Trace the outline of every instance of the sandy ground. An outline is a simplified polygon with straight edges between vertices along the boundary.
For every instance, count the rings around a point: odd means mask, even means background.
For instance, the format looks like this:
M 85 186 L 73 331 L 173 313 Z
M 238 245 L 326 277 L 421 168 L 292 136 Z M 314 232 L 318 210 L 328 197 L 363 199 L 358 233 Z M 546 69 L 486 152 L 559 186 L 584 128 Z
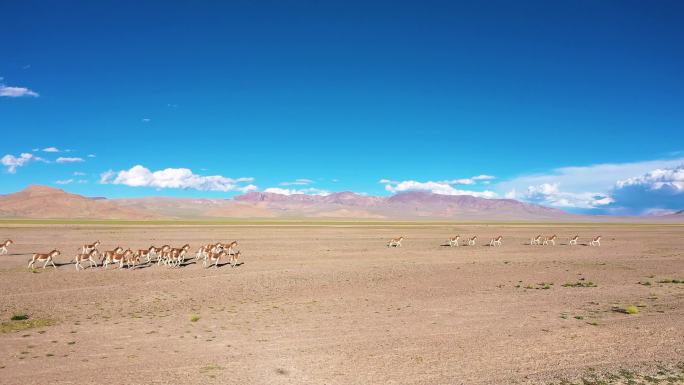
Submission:
M 54 319 L 55 325 L 0 334 L 0 384 L 410 384 L 542 384 L 576 378 L 590 371 L 641 370 L 684 361 L 684 284 L 657 283 L 665 279 L 684 279 L 684 227 L 603 225 L 587 227 L 578 226 L 284 227 L 271 226 L 237 227 L 119 227 L 75 226 L 0 227 L 0 238 L 14 239 L 9 255 L 0 256 L 0 318 L 4 323 L 15 313 L 27 312 L 34 319 Z M 199 263 L 176 269 L 154 266 L 130 270 L 89 269 L 77 273 L 70 261 L 81 243 L 102 240 L 102 250 L 118 245 L 134 248 L 167 243 L 178 246 L 189 242 L 193 249 L 209 241 L 239 239 L 245 264 L 205 270 Z M 479 235 L 481 240 L 501 233 L 505 240 L 501 248 L 483 246 L 451 248 L 440 246 L 451 234 Z M 33 274 L 25 268 L 30 252 L 46 252 L 55 247 L 63 251 L 57 269 Z M 556 233 L 562 237 L 556 247 L 526 246 L 531 234 Z M 639 305 L 640 313 L 632 315 L 615 312 L 614 306 Z M 405 234 L 403 248 L 388 249 L 385 240 Z M 604 236 L 601 248 L 583 245 L 596 233 Z M 577 247 L 563 246 L 575 232 L 583 237 Z M 594 282 L 598 287 L 562 287 L 564 283 Z M 190 319 L 194 313 L 201 318 L 194 323 Z

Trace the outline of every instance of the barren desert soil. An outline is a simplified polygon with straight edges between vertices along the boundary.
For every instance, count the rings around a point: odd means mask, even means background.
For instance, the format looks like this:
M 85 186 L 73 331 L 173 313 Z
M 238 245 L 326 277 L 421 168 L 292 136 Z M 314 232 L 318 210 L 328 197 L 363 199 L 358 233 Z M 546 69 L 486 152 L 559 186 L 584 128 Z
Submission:
M 673 368 L 684 359 L 684 284 L 659 282 L 684 278 L 684 227 L 603 225 L 589 226 L 534 225 L 400 226 L 212 226 L 2 226 L 0 237 L 14 239 L 8 255 L 0 256 L 0 319 L 8 329 L 11 315 L 25 313 L 34 321 L 49 325 L 0 333 L 0 384 L 513 384 L 544 384 L 577 379 L 590 373 L 650 372 L 662 367 Z M 175 269 L 155 265 L 131 270 L 91 268 L 77 273 L 71 261 L 79 244 L 102 240 L 101 250 L 119 246 L 139 248 L 167 243 L 175 246 L 190 243 L 193 253 L 203 242 L 239 240 L 244 259 L 242 266 L 205 269 L 194 263 Z M 56 268 L 30 272 L 26 267 L 30 252 L 47 252 L 54 247 L 63 251 Z M 477 247 L 440 247 L 450 235 L 480 235 Z M 560 235 L 556 247 L 525 245 L 537 233 Z M 385 248 L 387 239 L 405 234 L 402 248 Z M 490 237 L 503 234 L 502 248 L 483 246 Z M 591 236 L 603 234 L 602 247 L 585 246 Z M 578 246 L 567 246 L 567 237 L 577 233 L 582 237 Z M 637 315 L 616 311 L 630 305 L 637 305 Z M 567 287 L 563 284 L 591 282 L 597 287 Z

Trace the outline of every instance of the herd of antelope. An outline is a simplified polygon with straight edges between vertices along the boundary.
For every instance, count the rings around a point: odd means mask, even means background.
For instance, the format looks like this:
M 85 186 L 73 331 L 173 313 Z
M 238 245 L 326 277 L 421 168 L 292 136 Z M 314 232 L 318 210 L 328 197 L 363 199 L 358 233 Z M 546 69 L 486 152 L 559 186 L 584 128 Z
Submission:
M 101 266 L 105 269 L 110 265 L 130 268 L 134 268 L 142 263 L 162 265 L 177 268 L 184 264 L 188 258 L 188 253 L 191 245 L 186 244 L 179 248 L 174 248 L 168 245 L 159 247 L 153 246 L 135 251 L 118 246 L 110 250 L 99 251 L 100 240 L 90 244 L 84 244 L 78 249 L 74 260 L 74 264 L 77 271 L 85 269 L 82 263 L 87 263 L 90 268 Z M 232 268 L 237 266 L 241 253 L 237 248 L 239 242 L 234 241 L 226 243 L 219 242 L 203 245 L 199 248 L 194 258 L 195 261 L 203 260 L 204 268 L 211 266 L 218 268 L 220 260 L 227 259 Z M 61 255 L 60 251 L 55 249 L 47 253 L 33 253 L 27 267 L 31 270 L 36 263 L 43 263 L 43 269 L 50 265 L 56 269 L 54 259 Z M 0 244 L 0 255 L 7 254 L 9 246 L 13 244 L 12 239 Z
M 129 248 L 125 250 L 119 246 L 111 250 L 99 251 L 100 241 L 89 244 L 83 244 L 73 260 L 77 271 L 84 269 L 83 263 L 88 263 L 90 268 L 101 266 L 105 269 L 110 265 L 130 268 L 134 268 L 142 263 L 149 264 L 154 262 L 158 265 L 165 265 L 171 267 L 179 267 L 185 263 L 191 245 L 186 244 L 179 248 L 174 248 L 168 245 L 158 247 L 152 246 L 134 251 Z M 220 259 L 227 259 L 229 264 L 233 267 L 237 266 L 241 253 L 237 249 L 238 241 L 227 243 L 216 242 L 212 244 L 202 245 L 195 254 L 195 261 L 203 260 L 203 267 L 213 266 L 217 269 Z M 43 263 L 43 268 L 51 265 L 56 268 L 54 259 L 62 253 L 55 249 L 48 253 L 34 253 L 29 261 L 28 268 L 33 268 L 36 262 Z M 467 237 L 461 245 L 461 235 L 447 239 L 448 246 L 452 247 L 465 246 L 476 246 L 477 236 Z M 557 235 L 548 236 L 539 235 L 530 238 L 529 245 L 556 245 Z M 401 247 L 405 236 L 389 239 L 386 247 Z M 487 246 L 494 247 L 502 247 L 503 235 L 495 238 L 491 238 Z M 0 244 L 0 255 L 8 254 L 8 246 L 13 244 L 13 240 L 7 240 Z M 595 236 L 589 241 L 588 246 L 600 246 L 601 236 Z M 568 245 L 573 246 L 578 245 L 579 235 L 568 238 Z
M 478 238 L 477 235 L 471 237 L 465 238 L 461 245 L 461 235 L 457 235 L 447 240 L 448 246 L 452 247 L 465 246 L 475 246 Z M 529 245 L 556 245 L 557 235 L 546 236 L 538 235 L 530 239 Z M 502 246 L 503 236 L 500 235 L 490 239 L 488 246 L 493 247 L 498 247 Z M 388 241 L 387 247 L 400 247 L 405 237 L 403 236 L 397 238 L 393 238 Z M 588 244 L 590 246 L 600 246 L 601 236 L 596 236 L 591 239 Z M 567 239 L 569 239 L 568 245 L 573 246 L 578 246 L 579 234 Z

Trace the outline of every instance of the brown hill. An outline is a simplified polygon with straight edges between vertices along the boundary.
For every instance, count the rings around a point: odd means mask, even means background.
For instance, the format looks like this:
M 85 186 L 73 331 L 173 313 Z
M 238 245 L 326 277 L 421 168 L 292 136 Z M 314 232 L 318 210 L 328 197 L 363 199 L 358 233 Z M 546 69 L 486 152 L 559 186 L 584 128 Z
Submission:
M 429 219 L 466 219 L 515 220 L 538 219 L 554 220 L 558 219 L 571 220 L 579 217 L 559 210 L 509 199 L 488 199 L 469 196 L 450 196 L 424 192 L 405 192 L 388 197 L 366 196 L 348 192 L 335 193 L 325 196 L 314 196 L 301 194 L 285 195 L 270 193 L 253 192 L 234 197 L 237 202 L 258 204 L 281 213 L 281 215 L 328 216 L 333 216 L 337 213 L 345 213 L 347 217 L 406 219 L 418 218 Z
M 227 199 L 165 198 L 156 197 L 124 199 L 89 198 L 44 186 L 31 186 L 20 192 L 0 197 L 0 217 L 27 218 L 80 218 L 103 219 L 155 219 L 159 218 L 180 219 L 225 218 L 341 218 L 366 219 L 433 219 L 456 220 L 570 220 L 587 219 L 588 217 L 569 214 L 563 211 L 508 199 L 488 199 L 469 196 L 449 196 L 423 192 L 406 192 L 387 197 L 361 195 L 351 192 L 343 192 L 322 196 L 298 194 L 288 195 L 259 192 L 253 192 Z
M 68 193 L 63 190 L 44 186 L 29 186 L 25 190 L 12 194 L 0 196 L 0 217 L 19 218 L 49 218 L 72 219 L 78 218 L 101 219 L 151 219 L 157 217 L 154 214 L 130 210 L 122 207 L 108 200 L 87 198 L 80 195 Z
M 253 204 L 245 204 L 231 200 L 221 199 L 170 198 L 164 197 L 149 197 L 145 198 L 118 199 L 111 201 L 122 207 L 130 210 L 152 212 L 166 218 L 183 218 L 187 219 L 196 218 L 273 218 L 275 215 L 272 211 Z

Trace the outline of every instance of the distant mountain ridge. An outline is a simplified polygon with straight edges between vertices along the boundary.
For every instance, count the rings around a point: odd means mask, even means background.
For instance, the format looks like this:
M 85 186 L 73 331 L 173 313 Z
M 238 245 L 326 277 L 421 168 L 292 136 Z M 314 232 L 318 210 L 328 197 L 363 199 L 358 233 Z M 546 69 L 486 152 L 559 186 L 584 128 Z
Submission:
M 350 219 L 421 220 L 505 220 L 566 221 L 590 220 L 607 221 L 616 220 L 611 217 L 596 217 L 571 214 L 558 209 L 507 199 L 489 199 L 463 195 L 443 195 L 419 191 L 404 192 L 389 196 L 371 196 L 348 192 L 340 192 L 327 195 L 312 195 L 298 194 L 288 195 L 264 192 L 251 192 L 226 199 L 152 197 L 141 198 L 109 199 L 98 197 L 89 198 L 47 186 L 30 186 L 23 191 L 0 196 L 0 218 L 42 218 L 135 219 L 187 219 L 252 218 L 317 218 Z M 678 221 L 684 219 L 684 210 L 661 219 Z
M 37 219 L 50 218 L 73 219 L 154 219 L 158 216 L 150 212 L 140 212 L 126 209 L 109 200 L 93 199 L 87 198 L 80 195 L 68 193 L 63 190 L 45 186 L 33 185 L 17 193 L 0 196 L 0 217 L 13 218 L 33 218 Z

